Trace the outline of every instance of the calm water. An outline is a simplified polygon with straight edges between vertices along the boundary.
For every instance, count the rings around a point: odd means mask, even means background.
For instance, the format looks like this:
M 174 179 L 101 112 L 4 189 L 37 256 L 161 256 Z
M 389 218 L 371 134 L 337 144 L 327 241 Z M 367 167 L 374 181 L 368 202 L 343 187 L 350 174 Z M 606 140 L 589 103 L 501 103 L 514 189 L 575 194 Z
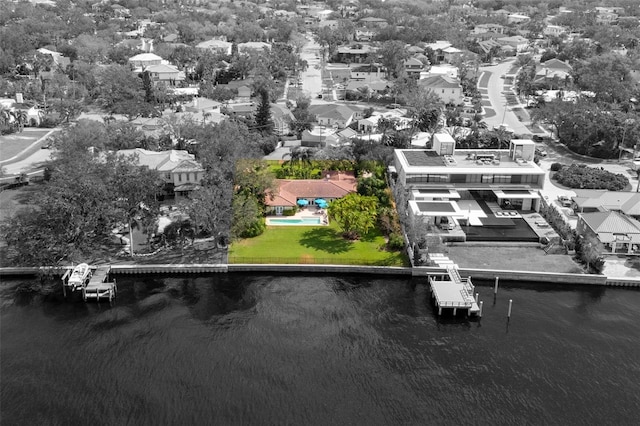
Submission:
M 322 424 L 382 425 L 445 424 L 636 424 L 640 406 L 640 292 L 620 289 L 538 286 L 502 287 L 494 304 L 491 286 L 478 288 L 486 310 L 481 321 L 435 317 L 425 285 L 408 279 L 354 277 L 218 275 L 198 278 L 120 278 L 116 305 L 63 301 L 59 289 L 52 294 L 34 293 L 16 295 L 16 282 L 2 283 L 1 342 L 2 425 L 103 424 L 113 425 L 226 424 L 293 425 Z M 506 314 L 509 299 L 513 299 L 513 315 L 507 324 Z

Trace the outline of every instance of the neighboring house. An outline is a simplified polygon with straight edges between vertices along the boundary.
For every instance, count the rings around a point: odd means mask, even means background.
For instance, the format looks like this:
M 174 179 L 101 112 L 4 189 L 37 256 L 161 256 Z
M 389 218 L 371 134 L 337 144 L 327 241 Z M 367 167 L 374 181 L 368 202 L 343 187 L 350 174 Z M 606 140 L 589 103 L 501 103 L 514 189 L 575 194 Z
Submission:
M 338 21 L 334 20 L 323 20 L 318 23 L 318 27 L 321 28 L 328 28 L 333 30 L 338 29 L 339 25 Z
M 329 104 L 325 104 L 323 105 L 311 105 L 309 108 L 309 112 L 321 126 L 329 127 L 337 129 L 341 129 L 349 126 L 353 121 L 362 117 L 362 108 L 356 108 L 345 105 Z
M 380 29 L 388 27 L 388 23 L 385 19 L 372 17 L 366 17 L 359 20 L 360 25 L 370 29 Z
M 253 117 L 257 109 L 257 105 L 252 102 L 250 103 L 241 103 L 229 104 L 223 109 L 223 113 L 224 113 L 230 116 L 239 116 L 247 118 Z
M 428 77 L 424 79 L 418 80 L 418 86 L 432 90 L 437 95 L 438 95 L 443 102 L 449 104 L 459 105 L 463 103 L 463 98 L 462 87 L 459 81 L 443 75 L 435 75 L 437 76 Z
M 443 50 L 448 48 L 452 46 L 450 42 L 442 40 L 435 41 L 437 42 L 427 44 L 426 47 L 432 50 L 435 59 L 434 64 L 438 64 L 445 61 L 445 56 Z
M 190 113 L 197 114 L 196 118 L 202 118 L 202 121 L 206 123 L 213 123 L 217 124 L 224 120 L 227 117 L 221 113 L 221 103 L 217 101 L 201 97 L 194 97 L 191 103 L 185 106 L 185 111 Z
M 356 29 L 354 37 L 355 41 L 363 42 L 367 42 L 372 40 L 375 35 L 374 31 L 360 29 Z
M 247 86 L 243 85 L 237 88 L 238 96 L 235 98 L 237 102 L 249 102 L 251 98 L 251 88 Z
M 171 86 L 175 86 L 177 82 L 178 83 L 185 80 L 185 74 L 176 67 L 172 65 L 164 64 L 157 65 L 152 65 L 144 68 L 143 71 L 148 72 L 152 81 L 157 82 L 162 82 L 166 83 Z
M 15 123 L 17 119 L 16 116 L 22 110 L 26 116 L 26 121 L 22 124 L 25 126 L 34 127 L 40 124 L 42 117 L 42 110 L 34 106 L 27 105 L 23 102 L 21 94 L 16 94 L 16 99 L 10 98 L 0 98 L 0 106 L 10 112 L 8 119 L 8 123 Z
M 551 84 L 552 88 L 556 89 L 560 86 L 566 86 L 566 83 L 570 81 L 572 77 L 571 78 L 572 67 L 567 63 L 554 58 L 539 65 L 536 73 L 534 81 L 537 82 Z
M 275 104 L 271 103 L 271 115 L 274 126 L 274 133 L 278 135 L 288 135 L 292 133 L 291 127 L 290 125 L 292 120 L 295 120 L 295 117 L 291 111 L 285 106 L 279 104 Z
M 603 245 L 607 253 L 616 254 L 640 254 L 640 222 L 619 212 L 613 211 L 608 212 L 580 213 L 576 228 L 577 234 L 587 238 L 597 238 Z
M 503 46 L 509 46 L 515 50 L 516 52 L 520 52 L 525 51 L 528 47 L 530 42 L 527 38 L 517 35 L 516 36 L 506 37 L 500 38 L 495 40 Z
M 462 55 L 463 51 L 452 46 L 450 46 L 441 50 L 444 62 L 451 64 L 452 63 L 456 62 Z
M 507 15 L 507 23 L 510 24 L 522 24 L 530 21 L 531 19 L 529 16 L 521 14 L 513 13 L 515 14 L 511 14 Z
M 166 191 L 170 194 L 174 193 L 179 196 L 184 195 L 193 190 L 198 188 L 200 182 L 204 176 L 204 170 L 200 164 L 196 161 L 194 155 L 182 150 L 171 150 L 158 152 L 137 148 L 117 151 L 118 153 L 127 156 L 135 155 L 139 165 L 148 167 L 150 169 L 158 171 L 165 184 Z
M 575 212 L 586 213 L 609 211 L 618 211 L 626 215 L 640 220 L 640 193 L 635 192 L 586 190 L 580 190 L 578 196 L 572 198 Z
M 342 46 L 338 48 L 337 53 L 337 61 L 344 63 L 361 63 L 365 62 L 370 55 L 374 54 L 378 50 L 374 47 L 366 44 L 357 44 L 353 45 L 347 46 Z
M 231 56 L 233 43 L 225 41 L 216 39 L 206 41 L 202 42 L 196 45 L 196 48 L 202 49 L 225 54 Z
M 543 34 L 548 37 L 557 37 L 567 32 L 567 30 L 565 27 L 556 25 L 547 25 L 543 30 Z
M 271 51 L 271 44 L 264 42 L 247 42 L 245 43 L 240 43 L 237 45 L 239 53 L 249 53 L 253 51 L 263 52 L 264 50 Z
M 266 210 L 268 214 L 282 215 L 285 210 L 290 210 L 296 208 L 299 200 L 307 200 L 310 205 L 314 205 L 316 199 L 321 198 L 328 202 L 341 198 L 357 190 L 357 180 L 353 174 L 349 172 L 340 172 L 332 171 L 323 173 L 325 177 L 322 179 L 308 180 L 276 180 L 277 190 L 273 197 L 267 196 L 265 200 Z
M 474 27 L 473 34 L 480 34 L 490 32 L 501 34 L 505 33 L 504 32 L 505 27 L 503 25 L 492 23 L 489 23 L 485 24 L 479 24 Z
M 137 69 L 141 69 L 146 68 L 153 65 L 160 65 L 163 63 L 163 59 L 159 56 L 155 54 L 151 53 L 143 53 L 131 57 L 128 61 L 132 68 Z
M 327 130 L 321 129 L 317 130 L 318 134 L 314 128 L 314 133 L 310 132 L 307 130 L 303 131 L 301 138 L 301 146 L 305 147 L 324 148 L 330 145 L 337 145 L 340 141 L 339 137 L 332 132 L 330 134 Z
M 419 78 L 421 73 L 424 68 L 424 64 L 419 60 L 415 58 L 410 58 L 404 61 L 404 69 L 408 76 L 415 78 Z

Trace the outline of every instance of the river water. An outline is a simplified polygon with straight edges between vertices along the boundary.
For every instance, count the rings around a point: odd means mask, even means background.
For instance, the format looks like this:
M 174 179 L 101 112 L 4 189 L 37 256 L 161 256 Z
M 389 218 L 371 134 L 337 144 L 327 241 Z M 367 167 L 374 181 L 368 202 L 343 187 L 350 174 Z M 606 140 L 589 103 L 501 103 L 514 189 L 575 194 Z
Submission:
M 492 285 L 477 286 L 485 309 L 481 321 L 436 316 L 423 279 L 356 276 L 270 276 L 221 274 L 201 277 L 119 277 L 119 295 L 114 305 L 63 300 L 59 288 L 54 292 L 15 292 L 22 284 L 7 281 L 1 285 L 1 417 L 3 425 L 151 425 L 184 424 L 329 425 L 520 424 L 636 424 L 640 409 L 640 292 L 626 289 L 503 284 L 494 302 Z M 510 322 L 506 318 L 509 298 L 514 302 Z

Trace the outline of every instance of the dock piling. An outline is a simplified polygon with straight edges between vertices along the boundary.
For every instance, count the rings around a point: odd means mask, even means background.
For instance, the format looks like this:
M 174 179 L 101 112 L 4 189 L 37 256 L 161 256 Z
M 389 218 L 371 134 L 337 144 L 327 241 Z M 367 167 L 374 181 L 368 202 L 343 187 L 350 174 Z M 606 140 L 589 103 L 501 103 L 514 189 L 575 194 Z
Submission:
M 494 295 L 497 295 L 499 282 L 499 277 L 497 277 L 495 278 Z
M 483 305 L 483 301 L 480 301 L 479 304 L 479 309 L 478 316 L 481 317 L 482 317 Z
M 476 293 L 475 296 L 475 301 L 477 305 L 479 298 L 479 293 Z
M 512 310 L 512 299 L 510 299 L 509 302 L 508 313 L 507 317 L 510 318 Z

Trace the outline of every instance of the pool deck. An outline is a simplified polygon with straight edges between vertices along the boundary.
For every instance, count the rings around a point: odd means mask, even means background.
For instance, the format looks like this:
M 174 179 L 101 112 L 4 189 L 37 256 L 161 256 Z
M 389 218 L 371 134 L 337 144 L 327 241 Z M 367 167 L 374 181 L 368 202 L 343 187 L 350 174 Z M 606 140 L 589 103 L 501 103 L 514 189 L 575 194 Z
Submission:
M 300 210 L 293 216 L 275 215 L 270 215 L 266 217 L 266 225 L 269 226 L 328 226 L 329 222 L 328 217 L 326 213 L 326 209 L 321 209 L 313 206 L 311 207 L 306 207 Z M 320 219 L 320 223 L 316 224 L 304 223 L 275 223 L 271 221 L 274 219 L 312 219 Z

